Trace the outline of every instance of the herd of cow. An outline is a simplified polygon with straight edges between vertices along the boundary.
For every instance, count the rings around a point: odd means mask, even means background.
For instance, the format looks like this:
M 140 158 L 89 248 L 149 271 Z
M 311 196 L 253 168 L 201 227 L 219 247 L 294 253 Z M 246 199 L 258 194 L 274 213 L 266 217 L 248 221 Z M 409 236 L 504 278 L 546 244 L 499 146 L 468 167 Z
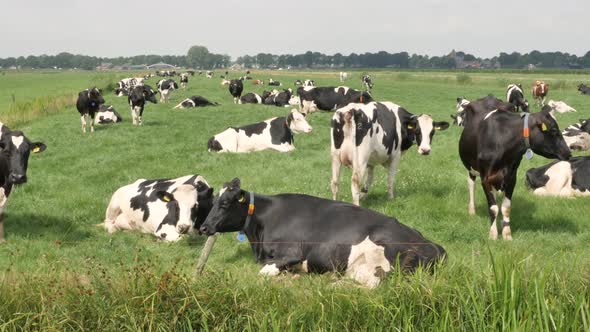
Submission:
M 448 122 L 435 120 L 428 114 L 414 114 L 394 103 L 374 101 L 369 91 L 373 84 L 368 74 L 362 76 L 363 91 L 345 87 L 317 87 L 312 80 L 295 80 L 296 96 L 292 90 L 242 94 L 247 76 L 230 80 L 228 89 L 236 104 L 252 103 L 282 106 L 299 105 L 286 115 L 239 127 L 230 127 L 208 140 L 207 145 L 209 152 L 250 152 L 268 149 L 285 152 L 294 150 L 293 133 L 310 133 L 312 129 L 307 120 L 310 114 L 319 111 L 334 111 L 331 122 L 332 191 L 333 201 L 301 194 L 262 195 L 243 189 L 238 178 L 224 184 L 216 197 L 204 176 L 193 174 L 173 179 L 153 180 L 141 179 L 120 188 L 111 197 L 103 226 L 110 233 L 120 230 L 137 230 L 153 234 L 162 241 L 175 241 L 190 232 L 208 235 L 227 232 L 243 232 L 247 237 L 258 262 L 264 265 L 260 274 L 276 275 L 285 270 L 312 272 L 338 271 L 368 287 L 377 286 L 386 274 L 398 264 L 403 270 L 412 270 L 419 266 L 432 267 L 447 255 L 442 247 L 424 238 L 421 233 L 400 223 L 395 219 L 358 206 L 368 193 L 376 164 L 384 166 L 388 173 L 387 185 L 389 198 L 393 198 L 395 177 L 402 154 L 416 144 L 419 155 L 430 155 L 434 134 L 450 127 Z M 565 103 L 551 100 L 545 103 L 549 85 L 537 80 L 531 91 L 542 111 L 531 114 L 521 85 L 509 84 L 505 102 L 491 95 L 472 101 L 457 97 L 457 113 L 451 116 L 464 129 L 459 139 L 459 154 L 468 174 L 469 203 L 467 212 L 474 214 L 475 179 L 478 175 L 487 201 L 490 220 L 489 238 L 498 239 L 497 217 L 502 214 L 501 229 L 503 239 L 511 239 L 510 220 L 511 202 L 516 182 L 516 173 L 523 156 L 530 159 L 534 153 L 558 161 L 526 171 L 526 183 L 536 195 L 575 196 L 590 196 L 590 157 L 571 158 L 571 150 L 590 150 L 590 119 L 582 120 L 560 132 L 555 114 L 576 111 Z M 0 242 L 4 241 L 3 210 L 13 186 L 25 183 L 29 154 L 46 150 L 44 143 L 33 143 L 19 131 L 11 130 L 0 123 Z M 167 102 L 170 93 L 179 87 L 171 78 L 158 80 L 155 90 L 144 83 L 151 75 L 140 78 L 130 78 L 119 81 L 114 94 L 128 97 L 133 125 L 141 125 L 145 102 L 157 103 L 156 95 L 160 93 L 160 102 Z M 90 118 L 90 132 L 94 131 L 94 123 L 113 123 L 121 121 L 121 116 L 110 106 L 106 106 L 100 88 L 90 88 L 79 93 L 77 104 L 84 132 Z M 341 165 L 352 168 L 351 187 L 353 205 L 337 201 Z M 201 96 L 191 96 L 174 108 L 220 105 Z M 194 72 L 180 73 L 181 86 L 185 88 Z M 157 76 L 176 76 L 175 72 L 158 72 Z M 500 206 L 496 200 L 497 191 L 504 195 Z M 269 80 L 270 86 L 281 86 L 280 82 Z M 578 90 L 587 95 L 587 87 L 581 85 Z M 347 80 L 347 73 L 340 73 L 340 80 Z M 206 77 L 213 78 L 213 72 L 207 72 Z

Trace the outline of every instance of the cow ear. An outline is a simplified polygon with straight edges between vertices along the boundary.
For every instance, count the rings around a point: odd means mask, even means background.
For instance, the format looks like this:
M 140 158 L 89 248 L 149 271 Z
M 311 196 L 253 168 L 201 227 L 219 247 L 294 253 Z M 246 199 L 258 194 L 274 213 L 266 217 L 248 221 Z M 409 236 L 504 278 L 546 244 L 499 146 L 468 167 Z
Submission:
M 239 191 L 241 184 L 241 182 L 239 178 L 235 178 L 230 182 L 230 187 L 231 185 L 232 189 L 238 189 Z
M 463 98 L 461 97 L 457 97 L 456 101 L 457 99 L 457 103 L 460 103 L 461 102 Z
M 39 153 L 44 151 L 46 149 L 46 145 L 44 143 L 38 142 L 36 142 L 31 144 L 31 152 L 35 153 Z
M 418 123 L 417 117 L 413 117 L 407 122 L 406 127 L 408 129 L 413 130 L 417 127 Z
M 243 194 L 242 192 L 238 200 L 239 203 L 244 203 L 246 201 L 245 196 L 244 192 Z
M 440 122 L 435 122 L 433 123 L 435 130 L 440 131 L 445 130 L 449 128 L 449 123 L 444 121 Z
M 167 202 L 173 201 L 174 200 L 174 196 L 172 194 L 165 191 L 160 191 L 156 192 L 156 197 L 162 201 Z

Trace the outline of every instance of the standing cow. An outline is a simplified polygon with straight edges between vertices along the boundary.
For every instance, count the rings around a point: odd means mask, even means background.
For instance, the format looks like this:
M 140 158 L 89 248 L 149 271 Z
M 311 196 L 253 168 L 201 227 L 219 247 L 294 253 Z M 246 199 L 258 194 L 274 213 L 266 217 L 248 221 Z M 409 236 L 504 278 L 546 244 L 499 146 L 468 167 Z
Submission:
M 586 95 L 590 95 L 590 87 L 589 87 L 584 84 L 579 84 L 578 89 L 579 92 L 580 90 L 580 93 Z
M 532 89 L 532 94 L 536 105 L 537 105 L 541 107 L 545 105 L 545 100 L 547 95 L 549 91 L 549 86 L 543 81 L 541 81 L 537 80 L 533 86 Z
M 147 101 L 157 104 L 156 93 L 149 85 L 144 85 L 142 86 L 136 86 L 130 93 L 128 97 L 128 101 L 131 107 L 132 122 L 134 126 L 138 124 L 142 126 L 142 117 L 145 105 Z
M 464 107 L 466 112 L 465 127 L 459 140 L 459 155 L 468 173 L 469 203 L 469 214 L 475 214 L 475 206 L 474 197 L 476 176 L 480 177 L 483 190 L 487 200 L 491 224 L 489 232 L 489 237 L 494 240 L 498 238 L 498 232 L 496 220 L 500 211 L 495 195 L 496 190 L 505 194 L 501 207 L 502 217 L 502 237 L 506 240 L 511 240 L 510 219 L 511 204 L 513 192 L 516 184 L 517 170 L 525 153 L 530 155 L 534 152 L 547 158 L 556 158 L 562 160 L 568 160 L 571 154 L 559 130 L 557 123 L 551 113 L 551 107 L 544 106 L 541 112 L 532 114 L 526 113 L 524 115 L 498 110 L 475 112 L 470 103 Z
M 107 208 L 104 224 L 105 229 L 110 233 L 120 230 L 139 230 L 145 233 L 152 233 L 159 239 L 165 241 L 176 241 L 191 230 L 198 230 L 208 214 L 211 208 L 213 200 L 213 189 L 201 175 L 188 175 L 178 178 L 172 179 L 152 180 L 140 179 L 131 184 L 119 188 L 113 195 Z
M 98 112 L 100 105 L 105 103 L 105 101 L 101 94 L 101 90 L 95 87 L 93 87 L 80 92 L 77 99 L 76 106 L 79 113 L 80 113 L 83 133 L 86 133 L 87 118 L 90 118 L 90 131 L 94 133 L 94 124 L 95 114 Z
M 174 80 L 170 79 L 164 80 L 165 79 L 161 80 L 156 84 L 157 88 L 160 93 L 160 102 L 166 103 L 168 100 L 170 92 L 178 89 L 178 85 Z
M 40 142 L 32 142 L 20 131 L 12 131 L 0 122 L 0 243 L 5 242 L 4 231 L 4 211 L 9 197 L 14 186 L 27 183 L 27 170 L 30 153 L 38 153 L 42 152 L 46 149 L 46 145 Z
M 184 90 L 185 90 L 188 83 L 188 74 L 186 73 L 182 73 L 180 76 L 180 82 L 183 89 Z
M 339 79 L 340 77 L 340 82 L 343 82 L 347 80 L 348 76 L 349 75 L 345 72 L 340 72 Z
M 369 92 L 352 89 L 348 87 L 340 86 L 338 87 L 299 87 L 297 90 L 297 94 L 300 98 L 300 108 L 302 113 L 306 114 L 318 111 L 319 110 L 330 111 L 334 111 L 351 103 L 368 103 L 373 101 L 373 100 Z
M 243 81 L 240 79 L 234 79 L 230 81 L 229 85 L 229 89 L 228 89 L 230 93 L 233 97 L 234 99 L 234 103 L 238 103 L 239 100 L 243 91 Z
M 351 188 L 353 204 L 359 205 L 359 200 L 365 197 L 373 180 L 373 170 L 376 165 L 382 165 L 388 169 L 388 193 L 391 200 L 394 196 L 394 180 L 402 153 L 408 150 L 415 142 L 418 146 L 418 153 L 422 155 L 430 155 L 432 139 L 436 130 L 446 130 L 449 126 L 449 122 L 434 122 L 431 116 L 424 114 L 417 116 L 390 102 L 373 102 L 366 105 L 360 104 L 351 104 L 336 111 L 332 118 L 331 127 L 331 141 L 332 175 L 331 187 L 334 201 L 338 192 L 340 169 L 343 164 L 352 168 Z
M 529 106 L 528 102 L 524 97 L 522 86 L 519 84 L 510 84 L 507 88 L 507 94 L 506 101 L 514 105 L 517 112 L 522 108 L 523 112 L 529 112 Z

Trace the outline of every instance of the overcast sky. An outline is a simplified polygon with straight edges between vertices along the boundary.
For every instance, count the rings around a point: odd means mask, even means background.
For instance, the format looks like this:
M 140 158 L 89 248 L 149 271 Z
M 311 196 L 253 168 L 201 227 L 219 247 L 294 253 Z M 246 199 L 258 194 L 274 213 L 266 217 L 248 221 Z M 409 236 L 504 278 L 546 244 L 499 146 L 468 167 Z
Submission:
M 463 0 L 378 0 L 374 1 L 324 0 L 274 1 L 264 0 L 171 0 L 105 0 L 97 1 L 79 0 L 6 0 L 0 6 L 0 57 L 53 54 L 63 51 L 79 54 L 111 57 L 143 54 L 178 55 L 185 54 L 191 45 L 204 45 L 212 52 L 226 54 L 235 58 L 240 55 L 267 52 L 275 54 L 302 53 L 310 50 L 331 54 L 339 52 L 343 54 L 381 51 L 442 55 L 454 49 L 486 57 L 494 56 L 500 52 L 559 51 L 582 55 L 590 50 L 589 21 L 590 4 L 589 0 L 536 1 L 502 0 L 491 1 Z

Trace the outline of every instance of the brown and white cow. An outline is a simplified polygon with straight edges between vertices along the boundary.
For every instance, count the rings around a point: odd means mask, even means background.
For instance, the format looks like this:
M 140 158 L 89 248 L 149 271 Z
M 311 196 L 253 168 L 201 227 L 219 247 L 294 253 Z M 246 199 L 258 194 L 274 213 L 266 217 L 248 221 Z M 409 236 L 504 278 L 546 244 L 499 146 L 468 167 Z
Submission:
M 533 86 L 532 89 L 532 94 L 536 105 L 541 106 L 541 107 L 545 105 L 545 100 L 547 95 L 549 91 L 549 86 L 543 81 L 541 81 L 537 80 Z

